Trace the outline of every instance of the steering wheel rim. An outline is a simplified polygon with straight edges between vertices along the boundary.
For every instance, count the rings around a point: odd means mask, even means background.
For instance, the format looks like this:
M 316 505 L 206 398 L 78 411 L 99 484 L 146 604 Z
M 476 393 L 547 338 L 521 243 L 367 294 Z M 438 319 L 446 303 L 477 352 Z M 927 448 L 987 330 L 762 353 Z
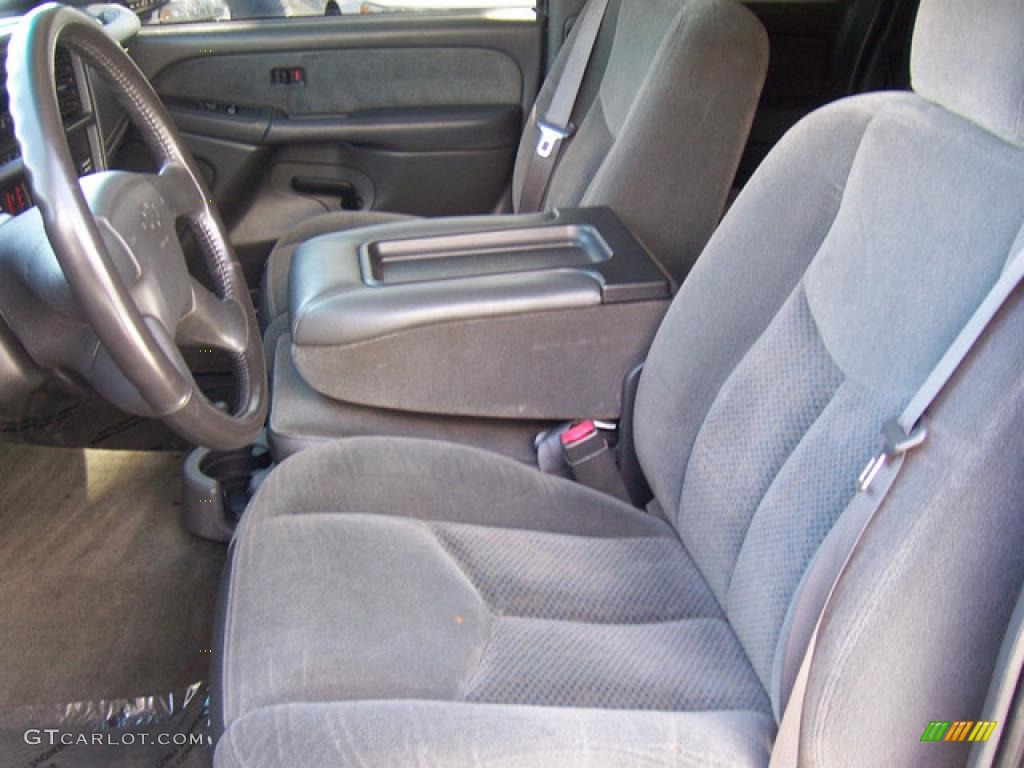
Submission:
M 211 198 L 167 111 L 138 67 L 95 21 L 77 9 L 49 3 L 30 12 L 15 29 L 8 46 L 8 88 L 11 112 L 27 178 L 48 238 L 74 298 L 104 348 L 153 413 L 189 441 L 212 448 L 233 449 L 250 444 L 264 425 L 268 404 L 267 373 L 258 324 L 245 279 Z M 108 81 L 160 167 L 158 175 L 105 172 L 85 179 L 94 193 L 87 203 L 67 141 L 55 89 L 55 54 L 58 43 L 81 57 Z M 230 351 L 235 375 L 236 401 L 230 413 L 217 406 L 201 392 L 176 345 L 181 337 Z M 176 232 L 173 236 L 183 273 L 150 253 L 171 248 L 166 241 L 178 219 L 186 219 L 206 260 L 216 288 L 215 296 L 188 277 Z M 148 286 L 146 295 L 161 294 L 141 310 L 129 286 L 139 286 L 147 270 L 160 272 L 167 285 Z M 120 220 L 118 232 L 108 222 Z M 93 209 L 106 206 L 102 217 Z M 127 205 L 135 206 L 128 218 Z

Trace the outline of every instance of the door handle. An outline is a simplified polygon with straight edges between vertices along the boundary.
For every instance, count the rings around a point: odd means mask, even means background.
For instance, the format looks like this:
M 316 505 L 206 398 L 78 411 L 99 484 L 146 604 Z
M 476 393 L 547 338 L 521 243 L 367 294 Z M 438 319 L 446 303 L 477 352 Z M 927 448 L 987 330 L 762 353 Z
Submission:
M 302 194 L 317 196 L 335 197 L 340 199 L 342 208 L 346 210 L 359 210 L 361 206 L 361 201 L 358 196 L 355 186 L 350 182 L 345 180 L 317 177 L 292 177 L 292 189 Z

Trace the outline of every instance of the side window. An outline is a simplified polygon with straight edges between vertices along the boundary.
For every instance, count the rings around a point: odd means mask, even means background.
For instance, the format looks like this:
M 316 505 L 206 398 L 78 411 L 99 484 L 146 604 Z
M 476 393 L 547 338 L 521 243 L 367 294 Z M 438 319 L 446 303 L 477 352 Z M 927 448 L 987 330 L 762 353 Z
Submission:
M 239 20 L 386 13 L 439 13 L 463 10 L 498 10 L 535 11 L 536 0 L 167 0 L 163 2 L 156 0 L 129 0 L 129 5 L 135 8 L 146 25 Z

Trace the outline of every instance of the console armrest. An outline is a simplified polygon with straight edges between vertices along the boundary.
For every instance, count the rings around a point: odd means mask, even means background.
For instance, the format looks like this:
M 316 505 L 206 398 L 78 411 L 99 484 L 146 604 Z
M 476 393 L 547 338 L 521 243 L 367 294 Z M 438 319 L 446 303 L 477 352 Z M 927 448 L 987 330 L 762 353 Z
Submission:
M 573 418 L 582 415 L 611 418 L 618 415 L 617 393 L 624 373 L 643 356 L 671 296 L 669 279 L 610 209 L 596 208 L 511 216 L 492 216 L 398 223 L 316 237 L 297 248 L 290 277 L 291 329 L 295 364 L 311 387 L 333 398 L 377 407 L 454 415 L 547 419 Z

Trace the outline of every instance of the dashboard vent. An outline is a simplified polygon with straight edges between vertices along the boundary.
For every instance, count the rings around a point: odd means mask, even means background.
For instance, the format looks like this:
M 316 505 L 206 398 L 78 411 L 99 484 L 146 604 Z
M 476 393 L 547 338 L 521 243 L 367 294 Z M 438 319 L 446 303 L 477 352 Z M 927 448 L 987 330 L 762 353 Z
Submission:
M 56 89 L 62 122 L 66 127 L 84 116 L 84 111 L 76 77 L 70 54 L 66 49 L 58 48 L 56 52 L 55 63 L 55 69 Z

